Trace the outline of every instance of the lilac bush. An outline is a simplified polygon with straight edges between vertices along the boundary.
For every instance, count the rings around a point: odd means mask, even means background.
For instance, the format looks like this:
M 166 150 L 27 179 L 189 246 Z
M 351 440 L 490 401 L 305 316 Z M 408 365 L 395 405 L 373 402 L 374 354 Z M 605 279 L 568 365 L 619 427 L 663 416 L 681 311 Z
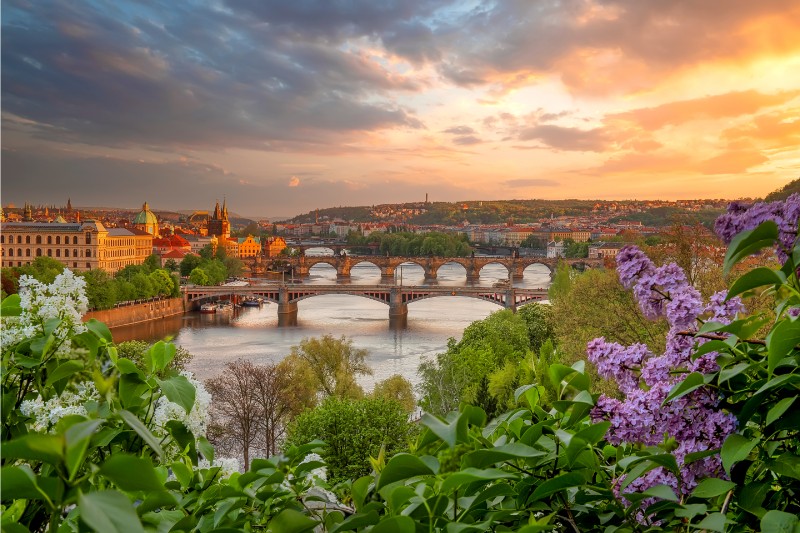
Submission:
M 625 246 L 617 256 L 617 267 L 622 285 L 632 289 L 643 314 L 652 320 L 664 316 L 670 325 L 665 352 L 660 355 L 653 354 L 643 343 L 629 346 L 606 342 L 603 337 L 590 342 L 587 349 L 588 359 L 597 366 L 600 375 L 615 380 L 624 396 L 623 400 L 601 396 L 592 414 L 595 421 L 606 420 L 612 424 L 606 437 L 611 444 L 625 443 L 652 446 L 665 445 L 672 452 L 681 468 L 680 478 L 660 467 L 635 480 L 627 490 L 638 492 L 657 484 L 669 485 L 679 494 L 688 494 L 702 477 L 723 477 L 724 473 L 719 456 L 715 454 L 693 462 L 686 459 L 689 454 L 718 449 L 728 435 L 736 430 L 736 417 L 718 409 L 719 399 L 711 389 L 703 387 L 673 401 L 664 403 L 674 385 L 682 380 L 687 372 L 706 372 L 715 370 L 715 354 L 711 353 L 692 359 L 696 340 L 692 336 L 701 320 L 705 318 L 724 323 L 729 322 L 743 309 L 740 299 L 725 300 L 725 292 L 714 294 L 708 304 L 704 304 L 699 292 L 689 284 L 683 270 L 672 262 L 657 268 L 648 257 L 635 246 Z

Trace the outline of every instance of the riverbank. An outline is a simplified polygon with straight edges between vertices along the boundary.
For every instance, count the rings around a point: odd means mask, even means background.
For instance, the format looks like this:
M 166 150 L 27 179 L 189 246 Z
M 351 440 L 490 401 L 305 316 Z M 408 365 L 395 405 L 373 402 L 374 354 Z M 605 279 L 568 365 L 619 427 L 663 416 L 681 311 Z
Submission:
M 110 328 L 134 325 L 185 313 L 183 298 L 169 298 L 105 310 L 88 312 L 81 318 L 84 322 L 93 318 L 105 323 Z

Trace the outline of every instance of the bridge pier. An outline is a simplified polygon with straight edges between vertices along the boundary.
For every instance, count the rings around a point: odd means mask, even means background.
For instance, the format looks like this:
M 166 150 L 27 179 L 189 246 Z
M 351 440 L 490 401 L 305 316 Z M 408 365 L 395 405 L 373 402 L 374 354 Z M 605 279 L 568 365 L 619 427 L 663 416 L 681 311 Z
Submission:
M 408 311 L 407 305 L 403 300 L 402 288 L 398 287 L 394 287 L 390 290 L 389 301 L 389 311 L 390 323 L 392 319 L 396 320 L 407 317 Z
M 279 291 L 278 314 L 278 326 L 296 326 L 297 324 L 298 307 L 297 302 L 290 301 L 289 294 L 286 287 L 282 287 Z
M 426 265 L 424 268 L 424 279 L 427 280 L 436 280 L 437 278 L 437 268 L 434 266 L 430 265 Z
M 506 295 L 504 304 L 504 308 L 512 310 L 515 314 L 517 311 L 517 307 L 516 303 L 515 292 L 512 288 L 506 291 Z

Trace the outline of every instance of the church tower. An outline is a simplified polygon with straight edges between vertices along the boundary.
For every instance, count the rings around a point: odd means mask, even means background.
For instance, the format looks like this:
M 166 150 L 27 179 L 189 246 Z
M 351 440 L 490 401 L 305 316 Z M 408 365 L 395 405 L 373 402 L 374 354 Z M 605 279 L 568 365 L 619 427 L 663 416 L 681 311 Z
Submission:
M 23 221 L 26 222 L 32 222 L 33 220 L 31 205 L 26 202 L 24 206 L 23 217 Z
M 208 235 L 226 239 L 230 237 L 230 223 L 229 221 L 226 200 L 224 200 L 222 209 L 220 210 L 219 202 L 217 200 L 213 215 L 208 223 Z

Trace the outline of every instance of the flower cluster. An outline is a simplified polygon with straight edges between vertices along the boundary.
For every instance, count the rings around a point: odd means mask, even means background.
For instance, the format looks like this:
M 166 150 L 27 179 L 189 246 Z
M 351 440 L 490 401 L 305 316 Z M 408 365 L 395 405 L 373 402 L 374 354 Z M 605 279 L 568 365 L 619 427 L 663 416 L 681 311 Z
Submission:
M 213 398 L 201 381 L 196 380 L 191 372 L 183 371 L 180 373 L 195 387 L 195 401 L 188 414 L 183 407 L 176 403 L 169 401 L 166 396 L 162 396 L 157 400 L 152 420 L 152 427 L 153 433 L 160 438 L 167 434 L 166 424 L 173 420 L 182 422 L 191 433 L 197 438 L 206 436 L 210 405 Z
M 618 272 L 623 285 L 632 289 L 643 313 L 650 318 L 666 317 L 670 325 L 665 352 L 656 356 L 643 344 L 624 346 L 598 338 L 588 344 L 587 355 L 602 376 L 615 380 L 624 396 L 622 400 L 601 396 L 592 414 L 594 421 L 605 420 L 612 422 L 607 437 L 612 444 L 633 443 L 656 447 L 667 440 L 672 442 L 673 453 L 682 469 L 680 479 L 662 468 L 655 469 L 633 482 L 628 490 L 640 491 L 657 484 L 669 484 L 680 494 L 688 494 L 702 477 L 723 475 L 719 455 L 714 455 L 686 464 L 686 456 L 692 453 L 719 448 L 726 437 L 736 429 L 735 417 L 718 409 L 719 399 L 708 389 L 702 388 L 662 406 L 673 386 L 682 380 L 686 372 L 708 372 L 716 369 L 715 353 L 692 358 L 695 340 L 691 335 L 701 317 L 728 324 L 744 308 L 738 297 L 725 302 L 725 292 L 714 294 L 705 306 L 698 291 L 689 284 L 682 269 L 673 263 L 657 267 L 636 246 L 626 246 L 617 256 Z
M 238 458 L 218 457 L 211 462 L 204 458 L 199 459 L 198 464 L 198 468 L 203 469 L 218 467 L 220 468 L 219 477 L 220 479 L 229 478 L 232 474 L 240 472 L 241 467 Z
M 27 426 L 30 430 L 41 433 L 53 431 L 59 420 L 70 415 L 87 415 L 86 403 L 90 401 L 99 401 L 99 395 L 93 382 L 87 381 L 78 383 L 63 392 L 60 396 L 56 396 L 46 401 L 40 396 L 33 400 L 24 400 L 20 406 L 20 412 L 31 419 Z
M 2 332 L 0 332 L 0 345 L 4 350 L 24 340 L 44 335 L 44 327 L 47 321 L 58 318 L 61 322 L 53 333 L 58 355 L 70 354 L 72 347 L 70 337 L 86 330 L 80 319 L 88 308 L 88 301 L 85 294 L 85 279 L 76 276 L 66 268 L 51 284 L 44 284 L 27 275 L 21 276 L 19 289 L 21 313 L 19 316 L 4 316 L 2 320 Z
M 794 193 L 784 201 L 766 202 L 759 202 L 751 205 L 747 205 L 737 202 L 729 204 L 727 213 L 720 216 L 715 223 L 715 231 L 720 238 L 727 243 L 731 242 L 735 235 L 743 231 L 754 229 L 763 222 L 770 220 L 776 223 L 779 229 L 779 245 L 776 251 L 781 262 L 785 261 L 798 236 L 798 221 L 800 217 L 800 194 Z

